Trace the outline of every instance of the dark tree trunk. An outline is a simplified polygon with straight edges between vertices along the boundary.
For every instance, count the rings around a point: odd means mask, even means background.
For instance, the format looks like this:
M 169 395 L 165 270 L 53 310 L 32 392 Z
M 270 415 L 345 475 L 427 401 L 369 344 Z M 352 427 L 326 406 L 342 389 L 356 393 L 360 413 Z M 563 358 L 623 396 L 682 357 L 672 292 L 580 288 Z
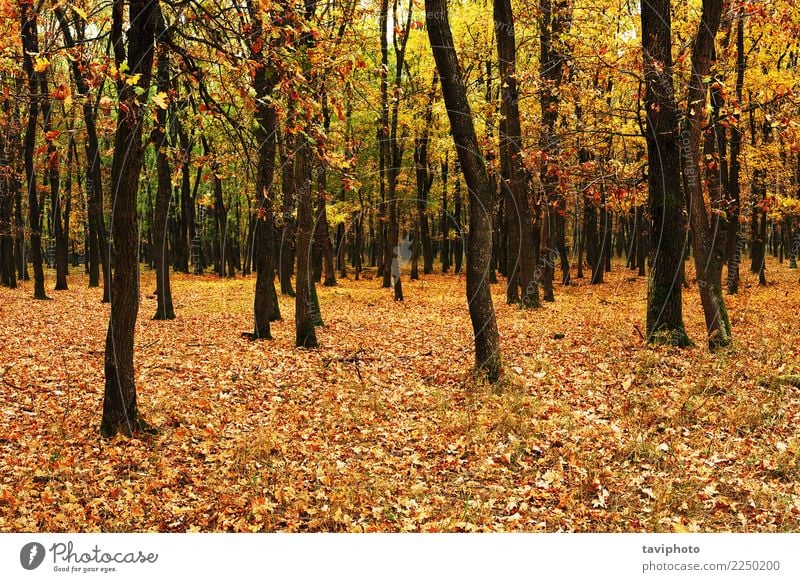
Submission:
M 565 61 L 562 35 L 569 32 L 571 21 L 571 5 L 565 0 L 540 0 L 541 15 L 540 22 L 540 74 L 543 80 L 543 88 L 540 94 L 540 103 L 542 115 L 540 146 L 545 158 L 540 171 L 540 179 L 542 186 L 544 199 L 541 232 L 539 268 L 541 272 L 544 301 L 554 301 L 553 283 L 556 259 L 563 255 L 559 246 L 559 222 L 563 220 L 565 208 L 563 194 L 559 189 L 559 167 L 560 143 L 555 127 L 558 118 L 560 101 L 559 90 L 562 80 Z M 568 278 L 568 263 L 564 277 Z
M 641 0 L 642 43 L 646 90 L 646 123 L 645 134 L 648 151 L 648 202 L 651 225 L 649 248 L 650 275 L 648 285 L 646 334 L 648 341 L 684 346 L 690 343 L 684 327 L 682 315 L 682 291 L 679 280 L 686 237 L 683 217 L 684 203 L 680 183 L 680 163 L 677 139 L 677 115 L 672 74 L 670 0 Z
M 14 254 L 17 273 L 17 279 L 20 281 L 28 281 L 30 278 L 27 267 L 28 260 L 26 253 L 26 244 L 24 235 L 25 229 L 24 222 L 22 216 L 22 189 L 20 185 L 15 194 L 15 202 L 14 219 L 16 235 L 15 236 L 15 250 Z
M 297 223 L 297 285 L 295 301 L 296 339 L 296 346 L 311 348 L 318 346 L 314 322 L 320 317 L 318 305 L 316 301 L 316 291 L 310 263 L 313 231 L 312 202 L 312 186 L 310 162 L 310 144 L 301 137 L 296 152 L 295 160 L 296 188 L 298 204 Z
M 84 97 L 82 110 L 86 134 L 86 189 L 88 212 L 88 251 L 89 287 L 98 287 L 101 266 L 103 275 L 103 302 L 109 302 L 110 284 L 110 253 L 107 249 L 105 222 L 103 214 L 103 197 L 101 163 L 96 123 L 96 110 L 89 96 L 90 87 L 84 75 L 85 64 L 80 60 L 81 53 L 77 53 L 71 61 L 71 72 L 78 94 Z M 73 47 L 85 41 L 85 22 L 75 13 L 73 22 L 76 36 L 72 36 L 72 28 L 61 7 L 54 9 L 67 47 Z M 102 85 L 98 91 L 102 92 Z
M 454 198 L 454 207 L 453 226 L 455 235 L 455 239 L 453 243 L 454 267 L 454 273 L 461 274 L 464 250 L 462 224 L 461 218 L 462 212 L 461 180 L 460 178 L 458 164 L 456 164 L 455 169 Z
M 593 201 L 586 200 L 585 205 L 585 212 L 587 256 L 592 273 L 590 281 L 591 285 L 604 283 L 604 259 L 605 255 L 604 251 L 603 242 L 605 240 L 603 226 L 605 222 L 604 217 L 603 200 L 602 197 L 599 206 Z
M 294 136 L 285 130 L 280 137 L 281 181 L 282 202 L 281 207 L 281 236 L 279 244 L 279 263 L 278 276 L 282 294 L 294 297 L 295 293 L 292 287 L 292 276 L 294 264 L 295 233 L 293 212 L 295 207 L 294 150 Z M 287 115 L 287 121 L 293 119 L 293 107 L 290 103 Z
M 47 99 L 46 95 L 40 95 L 40 74 L 35 71 L 33 64 L 32 56 L 38 54 L 38 38 L 37 15 L 33 4 L 21 4 L 21 32 L 23 56 L 23 67 L 27 77 L 30 102 L 28 121 L 24 139 L 24 160 L 28 194 L 29 223 L 31 246 L 31 260 L 33 264 L 34 276 L 34 298 L 39 299 L 48 299 L 44 286 L 44 274 L 42 261 L 41 238 L 41 223 L 40 208 L 37 192 L 34 157 L 38 118 L 41 99 Z
M 18 106 L 15 102 L 13 113 L 11 113 L 11 103 L 7 101 L 4 108 L 4 113 L 8 121 L 8 138 L 4 141 L 1 136 L 2 144 L 0 148 L 0 210 L 0 272 L 2 272 L 2 285 L 11 288 L 17 288 L 17 278 L 15 236 L 14 206 L 15 202 L 21 195 L 18 175 L 20 143 L 20 128 L 18 110 Z
M 409 6 L 404 26 L 398 21 L 397 0 L 393 5 L 393 20 L 395 24 L 392 33 L 395 61 L 391 115 L 383 120 L 389 124 L 382 127 L 384 137 L 382 141 L 384 156 L 389 165 L 385 172 L 387 185 L 386 194 L 386 204 L 389 214 L 384 247 L 383 288 L 394 287 L 395 300 L 403 300 L 402 288 L 397 286 L 400 280 L 399 225 L 397 186 L 401 169 L 404 149 L 402 145 L 403 139 L 398 137 L 399 109 L 402 95 L 401 86 L 407 43 L 411 29 L 413 0 L 409 0 Z M 383 0 L 382 11 L 387 1 Z M 382 58 L 384 53 L 382 44 Z M 395 264 L 397 269 L 392 268 Z
M 326 183 L 325 174 L 325 170 L 319 170 L 318 177 L 318 187 L 320 188 L 317 193 L 317 217 L 315 221 L 315 235 L 319 236 L 322 255 L 324 278 L 323 285 L 327 287 L 336 286 L 336 280 L 333 247 L 327 215 L 326 207 L 327 203 L 326 198 L 327 192 L 323 189 Z
M 687 127 L 689 132 L 690 152 L 685 152 L 684 169 L 684 178 L 689 196 L 689 214 L 692 228 L 693 246 L 698 285 L 707 328 L 709 347 L 714 348 L 728 345 L 731 341 L 731 328 L 723 297 L 721 280 L 724 257 L 724 233 L 720 233 L 717 225 L 718 213 L 710 217 L 704 198 L 700 174 L 700 144 L 711 62 L 714 51 L 714 41 L 720 22 L 723 0 L 703 0 L 703 11 L 692 53 L 692 75 L 689 90 L 689 109 L 687 119 Z M 712 202 L 715 197 L 712 193 Z
M 636 249 L 638 272 L 638 276 L 646 276 L 646 271 L 648 240 L 648 228 L 649 222 L 647 219 L 644 206 L 638 206 L 636 210 L 637 225 L 636 238 Z
M 275 171 L 276 139 L 276 113 L 271 103 L 270 97 L 277 81 L 276 74 L 268 65 L 256 67 L 252 83 L 256 94 L 256 115 L 257 127 L 254 133 L 258 147 L 258 156 L 256 172 L 256 202 L 257 214 L 253 229 L 253 251 L 257 276 L 254 300 L 254 330 L 251 337 L 255 339 L 271 339 L 270 322 L 280 319 L 280 315 L 274 281 L 275 276 L 274 255 L 274 221 L 271 189 Z M 263 62 L 265 40 L 261 20 L 257 7 L 251 0 L 246 3 L 251 17 L 252 27 L 250 46 L 251 57 L 257 62 Z
M 467 298 L 475 338 L 476 356 L 476 367 L 486 374 L 488 380 L 494 384 L 501 376 L 501 356 L 498 332 L 488 278 L 491 259 L 491 217 L 486 211 L 491 206 L 491 187 L 477 139 L 460 66 L 454 46 L 448 18 L 446 0 L 425 0 L 427 29 L 442 86 L 442 91 L 456 148 L 470 197 L 470 216 L 467 269 Z
M 48 77 L 48 71 L 39 74 L 40 90 L 42 98 L 41 107 L 43 126 L 47 148 L 47 170 L 45 174 L 45 180 L 48 184 L 50 191 L 51 232 L 53 236 L 55 245 L 55 257 L 56 279 L 55 290 L 68 290 L 67 279 L 68 270 L 67 241 L 68 231 L 64 231 L 62 203 L 60 189 L 60 168 L 59 155 L 53 138 L 49 138 L 53 129 L 52 108 Z
M 499 150 L 501 170 L 501 182 L 506 214 L 505 223 L 507 240 L 506 255 L 506 271 L 508 275 L 506 298 L 509 304 L 519 301 L 522 306 L 528 308 L 539 308 L 539 289 L 536 273 L 536 262 L 532 220 L 528 197 L 527 178 L 522 157 L 522 138 L 519 105 L 519 89 L 516 76 L 516 41 L 514 25 L 514 17 L 510 0 L 494 0 L 493 16 L 496 34 L 500 79 L 500 112 L 501 116 Z M 491 216 L 492 210 L 491 205 L 481 210 Z
M 152 72 L 155 20 L 158 3 L 145 0 L 129 0 L 129 22 L 128 65 L 131 75 L 139 75 L 137 85 L 121 84 L 111 177 L 114 211 L 112 221 L 115 267 L 111 291 L 111 312 L 105 346 L 105 385 L 101 434 L 108 438 L 120 432 L 129 436 L 146 426 L 138 413 L 133 359 L 134 332 L 138 309 L 137 219 L 136 202 L 143 152 L 142 133 L 146 109 L 135 89 L 147 96 Z M 114 7 L 114 25 L 121 27 L 122 17 L 122 1 L 116 0 Z
M 442 192 L 441 227 L 441 236 L 440 257 L 442 268 L 442 273 L 448 273 L 450 266 L 450 251 L 449 228 L 450 220 L 447 207 L 447 193 L 449 170 L 448 155 L 446 152 L 444 161 L 441 166 Z
M 585 209 L 583 213 L 579 207 L 579 200 L 576 200 L 575 223 L 575 235 L 577 238 L 577 244 L 578 248 L 577 253 L 577 267 L 576 278 L 581 279 L 584 277 L 583 269 L 584 255 L 586 244 L 586 230 Z M 584 207 L 586 203 L 584 200 Z
M 156 106 L 156 122 L 151 135 L 155 151 L 157 175 L 157 186 L 154 216 L 154 261 L 156 273 L 156 288 L 157 308 L 153 318 L 157 320 L 170 320 L 175 318 L 171 289 L 169 267 L 169 253 L 167 231 L 167 220 L 172 186 L 171 181 L 171 171 L 167 151 L 169 146 L 166 132 L 167 110 Z M 157 64 L 156 87 L 158 92 L 169 93 L 170 65 L 168 48 L 165 42 L 165 24 L 159 10 L 156 18 L 157 44 Z
M 605 271 L 610 272 L 612 267 L 613 247 L 612 239 L 613 229 L 613 212 L 607 208 L 605 196 L 602 214 L 603 216 L 603 246 Z
M 418 234 L 415 238 L 415 246 L 418 258 L 420 244 L 423 258 L 423 273 L 427 275 L 433 273 L 433 252 L 427 212 L 427 204 L 434 177 L 428 158 L 429 135 L 433 117 L 433 105 L 436 94 L 436 85 L 439 83 L 437 73 L 434 72 L 431 88 L 429 92 L 425 111 L 423 131 L 420 137 L 415 139 L 414 161 L 417 192 L 417 230 Z

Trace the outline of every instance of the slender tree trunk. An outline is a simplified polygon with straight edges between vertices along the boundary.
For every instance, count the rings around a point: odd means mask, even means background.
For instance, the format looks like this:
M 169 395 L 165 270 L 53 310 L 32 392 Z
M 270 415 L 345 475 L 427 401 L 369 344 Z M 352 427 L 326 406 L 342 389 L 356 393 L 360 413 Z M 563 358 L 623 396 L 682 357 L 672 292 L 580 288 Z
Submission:
M 279 138 L 281 169 L 281 190 L 282 194 L 281 215 L 281 238 L 279 244 L 279 265 L 278 274 L 281 290 L 281 294 L 294 297 L 295 293 L 292 287 L 292 278 L 294 263 L 295 233 L 293 212 L 295 207 L 295 196 L 294 161 L 295 157 L 294 148 L 294 136 L 285 130 Z M 293 105 L 290 103 L 287 113 L 287 127 L 289 120 L 293 119 Z
M 493 14 L 497 43 L 501 90 L 500 103 L 500 134 L 501 188 L 504 192 L 506 215 L 505 225 L 507 230 L 508 242 L 506 259 L 508 276 L 507 301 L 511 303 L 519 301 L 524 308 L 535 308 L 540 306 L 536 266 L 535 249 L 526 175 L 522 157 L 522 138 L 519 105 L 519 91 L 516 75 L 516 41 L 511 0 L 495 0 Z M 490 205 L 482 211 L 491 214 L 492 209 Z
M 44 176 L 50 190 L 50 198 L 51 232 L 53 236 L 55 245 L 55 257 L 56 279 L 55 290 L 68 290 L 67 277 L 68 269 L 65 237 L 69 235 L 64 230 L 62 205 L 60 187 L 60 161 L 58 152 L 53 138 L 51 138 L 53 128 L 52 107 L 49 85 L 48 72 L 44 71 L 39 75 L 40 91 L 42 98 L 41 109 L 47 152 L 47 170 Z
M 295 302 L 296 340 L 296 347 L 314 348 L 318 345 L 315 329 L 315 323 L 317 306 L 314 301 L 315 295 L 315 283 L 312 275 L 310 262 L 313 230 L 311 195 L 310 145 L 304 139 L 299 145 L 296 152 L 295 161 L 296 182 L 298 206 L 297 229 L 297 285 Z
M 637 223 L 636 242 L 636 249 L 638 272 L 639 276 L 646 276 L 646 269 L 648 242 L 648 222 L 645 215 L 645 206 L 639 205 L 636 210 Z
M 427 275 L 433 273 L 433 251 L 427 213 L 427 204 L 434 177 L 428 158 L 429 135 L 433 117 L 433 106 L 436 94 L 436 86 L 439 82 L 437 73 L 434 72 L 431 88 L 429 92 L 425 110 L 423 130 L 421 136 L 415 139 L 414 161 L 417 192 L 417 225 L 419 241 L 415 237 L 417 252 L 421 243 L 423 262 L 423 273 Z
M 540 22 L 540 72 L 543 82 L 543 88 L 540 94 L 540 103 L 542 114 L 542 129 L 540 141 L 540 147 L 545 156 L 540 173 L 544 199 L 541 231 L 539 270 L 540 268 L 544 301 L 554 301 L 553 283 L 556 258 L 562 257 L 559 245 L 559 221 L 564 218 L 558 216 L 565 212 L 563 194 L 559 189 L 559 170 L 560 142 L 555 130 L 560 104 L 559 88 L 562 81 L 565 59 L 562 35 L 569 32 L 571 21 L 571 6 L 567 0 L 540 0 L 541 17 Z M 568 263 L 565 275 L 568 279 Z
M 20 142 L 20 128 L 18 110 L 18 106 L 15 102 L 12 113 L 11 103 L 7 101 L 4 108 L 8 123 L 8 139 L 3 141 L 0 151 L 1 158 L 0 163 L 0 250 L 2 278 L 2 285 L 11 288 L 17 288 L 17 270 L 16 263 L 18 259 L 15 246 L 16 226 L 14 219 L 14 208 L 15 202 L 21 195 L 18 174 Z
M 137 218 L 136 201 L 143 153 L 142 132 L 146 109 L 144 98 L 137 96 L 135 89 L 147 96 L 152 73 L 155 21 L 158 3 L 147 0 L 130 0 L 129 19 L 128 67 L 131 75 L 139 75 L 136 85 L 123 84 L 119 97 L 119 105 L 111 174 L 114 213 L 112 221 L 115 267 L 111 293 L 111 312 L 105 346 L 105 385 L 101 434 L 109 438 L 120 432 L 129 436 L 146 426 L 138 412 L 133 359 L 134 331 L 138 310 Z M 113 25 L 122 26 L 122 1 L 115 0 Z
M 28 121 L 24 139 L 24 156 L 25 170 L 28 192 L 29 225 L 31 245 L 31 257 L 34 273 L 34 298 L 39 299 L 48 299 L 45 291 L 41 244 L 41 220 L 34 163 L 34 155 L 40 100 L 48 97 L 40 94 L 40 74 L 34 70 L 32 56 L 38 54 L 38 39 L 37 14 L 33 3 L 21 3 L 21 32 L 23 56 L 23 67 L 27 76 L 30 102 Z
M 454 194 L 454 207 L 453 226 L 455 234 L 455 239 L 453 243 L 454 263 L 454 272 L 459 275 L 462 269 L 464 246 L 463 242 L 464 238 L 461 219 L 462 211 L 461 181 L 459 169 L 459 165 L 457 163 L 455 167 Z
M 646 336 L 649 342 L 660 342 L 684 346 L 690 343 L 684 328 L 682 313 L 682 291 L 680 277 L 685 241 L 683 214 L 684 204 L 680 183 L 680 163 L 677 139 L 677 115 L 672 74 L 670 0 L 642 0 L 641 7 L 643 58 L 646 88 L 646 123 L 645 134 L 648 151 L 648 203 L 651 225 L 649 248 L 650 274 L 648 284 Z
M 276 139 L 276 112 L 271 103 L 271 94 L 277 82 L 276 73 L 268 65 L 257 67 L 253 75 L 253 85 L 256 95 L 256 116 L 257 126 L 255 135 L 258 146 L 258 154 L 256 182 L 256 202 L 257 214 L 253 229 L 253 250 L 257 274 L 254 302 L 254 332 L 250 335 L 254 339 L 271 339 L 270 322 L 280 319 L 280 315 L 274 281 L 275 276 L 274 255 L 274 221 L 271 189 L 275 171 Z M 251 17 L 252 29 L 250 47 L 251 57 L 257 62 L 263 62 L 266 41 L 258 8 L 251 0 L 247 0 L 247 6 Z
M 711 60 L 714 50 L 714 41 L 720 22 L 723 0 L 703 0 L 703 11 L 692 54 L 692 75 L 689 90 L 689 109 L 687 120 L 691 152 L 685 152 L 684 176 L 690 203 L 690 214 L 697 279 L 707 328 L 709 347 L 714 348 L 728 345 L 731 341 L 731 330 L 722 292 L 721 276 L 724 257 L 724 241 L 721 236 L 714 236 L 719 230 L 710 220 L 709 213 L 704 200 L 700 172 L 700 143 L 708 85 L 707 79 L 711 68 Z
M 441 171 L 442 188 L 441 229 L 441 238 L 440 257 L 442 269 L 442 273 L 448 273 L 450 266 L 450 252 L 449 225 L 450 221 L 447 204 L 447 194 L 449 171 L 448 155 L 446 152 L 444 162 L 442 162 Z
M 428 35 L 442 85 L 442 91 L 456 148 L 470 197 L 470 223 L 468 245 L 467 276 L 467 298 L 475 338 L 476 356 L 476 367 L 486 374 L 488 380 L 494 384 L 501 376 L 501 356 L 498 331 L 492 301 L 488 276 L 491 259 L 491 218 L 487 211 L 491 204 L 491 189 L 488 176 L 477 140 L 462 74 L 449 25 L 446 0 L 425 0 Z
M 103 190 L 101 164 L 96 123 L 96 109 L 90 98 L 88 81 L 84 75 L 85 65 L 81 60 L 79 52 L 71 61 L 71 72 L 78 94 L 84 97 L 82 110 L 86 134 L 86 185 L 88 225 L 89 229 L 88 251 L 89 287 L 99 287 L 101 266 L 103 275 L 103 302 L 109 302 L 110 284 L 110 252 L 107 248 L 105 223 L 103 212 Z M 58 7 L 54 9 L 67 47 L 73 47 L 85 41 L 85 21 L 75 14 L 73 20 L 76 36 L 73 37 L 71 26 L 62 8 Z M 102 93 L 102 84 L 98 92 Z
M 175 318 L 174 308 L 172 300 L 169 267 L 169 253 L 167 231 L 167 220 L 172 188 L 171 171 L 167 151 L 169 146 L 166 133 L 167 109 L 156 107 L 156 121 L 152 134 L 152 139 L 155 149 L 157 176 L 157 186 L 154 216 L 154 259 L 156 274 L 156 291 L 157 307 L 153 319 L 160 320 L 170 320 Z M 156 24 L 157 38 L 157 52 L 158 62 L 157 66 L 156 87 L 158 92 L 168 93 L 169 89 L 170 65 L 168 48 L 165 42 L 165 24 L 159 10 Z

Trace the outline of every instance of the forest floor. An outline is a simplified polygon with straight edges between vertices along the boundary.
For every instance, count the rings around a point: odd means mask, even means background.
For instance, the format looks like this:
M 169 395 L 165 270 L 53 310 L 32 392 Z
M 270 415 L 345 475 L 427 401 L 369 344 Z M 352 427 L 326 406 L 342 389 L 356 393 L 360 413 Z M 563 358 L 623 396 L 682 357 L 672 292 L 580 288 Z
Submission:
M 693 348 L 650 347 L 642 342 L 646 281 L 617 265 L 603 285 L 556 286 L 556 302 L 533 312 L 506 305 L 502 285 L 493 286 L 507 378 L 496 390 L 470 378 L 473 354 L 463 277 L 435 275 L 404 283 L 405 302 L 396 304 L 376 280 L 340 281 L 336 288 L 318 288 L 325 327 L 318 330 L 319 350 L 295 349 L 293 299 L 280 298 L 283 320 L 273 324 L 273 341 L 249 342 L 239 335 L 250 330 L 254 278 L 223 280 L 210 276 L 172 276 L 177 320 L 152 321 L 156 301 L 143 293 L 135 337 L 139 408 L 159 433 L 140 439 L 101 439 L 98 432 L 103 390 L 103 350 L 109 308 L 81 274 L 70 277 L 70 291 L 49 292 L 54 301 L 34 301 L 30 282 L 22 289 L 0 291 L 0 531 L 730 531 L 800 531 L 800 388 L 770 382 L 779 374 L 800 373 L 800 287 L 797 272 L 770 261 L 766 288 L 745 272 L 740 296 L 726 297 L 733 326 L 734 346 L 714 354 L 708 353 L 696 283 L 685 292 L 684 313 Z M 154 289 L 154 274 L 143 271 L 143 292 Z

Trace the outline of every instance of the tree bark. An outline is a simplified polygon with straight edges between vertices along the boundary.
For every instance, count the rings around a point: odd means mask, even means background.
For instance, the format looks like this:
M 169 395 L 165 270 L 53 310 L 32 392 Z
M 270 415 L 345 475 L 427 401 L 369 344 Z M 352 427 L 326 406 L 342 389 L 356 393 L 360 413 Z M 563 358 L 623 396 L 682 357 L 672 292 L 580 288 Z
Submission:
M 510 304 L 517 301 L 525 308 L 540 307 L 533 232 L 526 173 L 522 157 L 522 139 L 519 106 L 519 90 L 516 77 L 516 41 L 511 0 L 495 0 L 493 11 L 499 65 L 501 93 L 500 102 L 500 138 L 499 149 L 501 168 L 501 187 L 504 192 L 506 212 L 506 226 L 508 230 L 508 243 L 506 256 L 508 277 L 507 300 Z
M 677 138 L 677 115 L 672 74 L 670 0 L 641 0 L 641 9 L 643 59 L 646 88 L 646 121 L 645 134 L 648 152 L 648 204 L 651 222 L 649 249 L 650 276 L 648 282 L 646 335 L 649 342 L 686 346 L 690 343 L 684 327 L 682 312 L 682 292 L 680 276 L 686 237 L 683 215 L 684 203 L 680 183 L 680 163 Z
M 281 208 L 281 237 L 279 245 L 279 279 L 281 290 L 281 294 L 293 297 L 295 296 L 291 278 L 293 273 L 295 241 L 295 229 L 293 213 L 296 201 L 294 170 L 294 136 L 287 131 L 283 131 L 280 142 L 281 178 L 282 203 Z M 286 121 L 293 119 L 293 106 L 290 102 Z
M 151 82 L 154 41 L 156 3 L 149 0 L 129 0 L 129 33 L 128 66 L 131 75 L 139 75 L 136 85 L 125 84 L 121 88 L 111 174 L 114 212 L 112 222 L 115 268 L 111 291 L 111 312 L 105 345 L 105 385 L 102 420 L 100 430 L 103 437 L 110 437 L 120 432 L 128 436 L 147 426 L 140 417 L 137 405 L 133 355 L 135 326 L 138 310 L 137 218 L 136 201 L 143 153 L 142 132 L 146 110 L 144 99 L 136 96 L 135 86 L 146 96 Z M 115 20 L 121 19 L 121 0 L 115 0 Z
M 689 197 L 689 212 L 692 230 L 694 255 L 698 284 L 707 330 L 709 347 L 713 349 L 731 344 L 731 328 L 723 297 L 721 280 L 724 257 L 724 241 L 721 236 L 715 236 L 720 230 L 710 221 L 709 212 L 704 200 L 700 171 L 700 142 L 704 117 L 704 110 L 715 37 L 719 26 L 723 0 L 703 0 L 703 11 L 692 53 L 692 74 L 689 88 L 687 126 L 691 151 L 685 152 L 684 169 L 684 179 Z M 714 220 L 720 218 L 716 213 Z
M 421 136 L 415 139 L 414 161 L 417 192 L 417 220 L 419 240 L 415 236 L 415 244 L 418 252 L 421 243 L 423 263 L 423 274 L 428 275 L 433 272 L 433 253 L 427 211 L 428 198 L 432 185 L 434 177 L 428 157 L 429 135 L 433 117 L 433 105 L 436 93 L 436 86 L 439 82 L 437 73 L 434 72 L 431 88 L 429 92 L 425 110 L 423 130 Z
M 28 194 L 29 223 L 31 246 L 31 257 L 34 273 L 34 298 L 39 299 L 48 299 L 45 291 L 41 244 L 41 219 L 34 163 L 34 155 L 40 100 L 47 97 L 40 94 L 40 74 L 34 70 L 32 56 L 38 54 L 38 40 L 37 13 L 33 3 L 23 2 L 21 6 L 21 33 L 23 56 L 23 68 L 27 77 L 30 102 L 28 120 L 24 140 L 24 160 Z
M 469 194 L 470 204 L 470 216 L 467 269 L 467 298 L 475 339 L 476 366 L 492 384 L 499 380 L 501 373 L 501 355 L 498 330 L 492 301 L 488 276 L 491 262 L 491 188 L 488 176 L 477 140 L 461 69 L 454 46 L 447 13 L 447 0 L 425 0 L 426 18 L 429 38 L 442 86 L 442 93 L 448 114 L 451 130 Z
M 318 345 L 315 329 L 315 320 L 318 316 L 318 308 L 315 302 L 316 295 L 315 284 L 311 271 L 311 253 L 313 226 L 311 192 L 310 145 L 302 137 L 295 156 L 295 169 L 297 180 L 296 184 L 298 204 L 297 231 L 297 272 L 296 281 L 297 285 L 295 301 L 296 339 L 296 347 L 314 348 Z
M 171 171 L 167 150 L 169 146 L 166 133 L 167 109 L 156 107 L 156 121 L 151 135 L 155 150 L 157 175 L 157 186 L 154 216 L 154 261 L 156 273 L 156 291 L 157 307 L 153 319 L 160 320 L 170 320 L 175 318 L 174 308 L 171 293 L 169 252 L 167 230 L 168 213 L 172 188 Z M 156 84 L 157 92 L 169 93 L 170 62 L 168 49 L 164 40 L 166 27 L 159 9 L 157 10 L 156 23 L 157 39 L 157 54 L 158 58 Z
M 563 255 L 559 246 L 559 222 L 563 221 L 565 210 L 563 194 L 559 190 L 559 169 L 560 141 L 555 130 L 560 104 L 559 88 L 562 81 L 565 59 L 562 46 L 562 35 L 568 32 L 571 24 L 571 6 L 566 0 L 541 0 L 540 37 L 540 74 L 543 81 L 543 87 L 540 93 L 540 101 L 542 116 L 542 128 L 540 142 L 540 147 L 545 157 L 540 173 L 544 200 L 541 232 L 539 269 L 541 274 L 544 301 L 554 301 L 553 281 L 556 259 Z M 568 279 L 568 263 L 565 275 Z

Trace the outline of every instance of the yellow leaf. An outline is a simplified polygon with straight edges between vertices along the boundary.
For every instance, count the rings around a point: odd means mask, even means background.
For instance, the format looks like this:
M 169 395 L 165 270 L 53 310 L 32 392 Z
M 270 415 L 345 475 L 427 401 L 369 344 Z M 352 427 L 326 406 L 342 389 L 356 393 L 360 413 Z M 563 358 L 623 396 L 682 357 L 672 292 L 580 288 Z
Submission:
M 153 101 L 156 106 L 162 109 L 167 109 L 167 100 L 166 102 L 167 95 L 163 92 L 159 92 L 152 96 Z
M 136 85 L 139 81 L 141 74 L 137 73 L 126 78 L 126 83 L 131 86 Z
M 34 67 L 35 72 L 40 73 L 44 72 L 48 69 L 50 65 L 50 61 L 45 58 L 40 58 L 38 56 L 35 62 Z

